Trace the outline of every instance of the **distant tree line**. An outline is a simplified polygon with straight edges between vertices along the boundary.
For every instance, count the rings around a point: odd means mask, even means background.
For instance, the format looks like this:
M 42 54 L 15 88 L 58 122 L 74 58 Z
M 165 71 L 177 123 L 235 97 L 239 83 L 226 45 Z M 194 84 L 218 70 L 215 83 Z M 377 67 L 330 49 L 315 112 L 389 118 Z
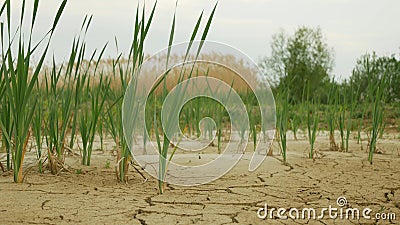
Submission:
M 327 43 L 319 27 L 313 28 L 302 26 L 297 29 L 292 36 L 282 30 L 273 35 L 271 45 L 271 55 L 265 58 L 260 62 L 260 66 L 268 80 L 275 94 L 283 92 L 288 93 L 289 100 L 292 104 L 299 103 L 306 100 L 315 101 L 326 104 L 328 100 L 328 91 L 334 85 L 341 90 L 342 97 L 350 100 L 352 97 L 357 96 L 357 101 L 361 102 L 366 100 L 368 87 L 382 79 L 387 79 L 387 84 L 385 94 L 385 101 L 391 103 L 400 103 L 400 61 L 394 54 L 389 56 L 378 56 L 375 52 L 362 55 L 357 61 L 350 77 L 344 81 L 338 82 L 332 74 L 332 70 L 334 63 L 334 51 Z

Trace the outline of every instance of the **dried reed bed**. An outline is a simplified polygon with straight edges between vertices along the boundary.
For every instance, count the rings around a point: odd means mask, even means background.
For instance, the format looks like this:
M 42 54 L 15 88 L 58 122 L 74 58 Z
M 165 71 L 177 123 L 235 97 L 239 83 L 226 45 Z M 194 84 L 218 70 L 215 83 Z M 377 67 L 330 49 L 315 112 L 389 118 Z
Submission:
M 250 91 L 249 86 L 259 82 L 263 82 L 258 72 L 254 70 L 254 67 L 248 65 L 241 59 L 239 59 L 233 55 L 225 55 L 213 53 L 202 54 L 202 61 L 194 63 L 194 74 L 190 75 L 193 77 L 200 76 L 206 76 L 215 78 L 233 87 L 235 91 L 244 93 Z M 101 73 L 108 79 L 110 79 L 110 90 L 120 90 L 121 79 L 118 73 L 128 74 L 133 70 L 133 66 L 128 64 L 127 58 L 120 58 L 118 62 L 119 66 L 116 68 L 116 60 L 111 58 L 106 59 L 102 59 L 98 62 L 94 60 L 91 61 L 84 59 L 78 69 L 75 63 L 72 70 L 86 71 L 89 82 L 89 87 L 93 87 L 99 85 L 99 74 Z M 165 55 L 152 58 L 154 62 L 154 67 L 140 73 L 145 78 L 141 81 L 147 82 L 142 85 L 153 85 L 162 74 L 157 74 L 153 71 L 157 71 L 160 64 L 156 61 L 163 62 L 167 56 Z M 41 88 L 45 88 L 46 79 L 49 79 L 49 75 L 53 69 L 60 70 L 62 74 L 66 74 L 66 65 L 57 65 L 54 69 L 54 65 L 44 65 L 38 77 L 39 84 Z M 175 87 L 181 74 L 181 67 L 177 66 L 169 72 L 166 78 L 166 86 L 168 91 Z M 66 83 L 74 83 L 75 77 L 63 77 L 61 82 L 57 83 L 58 88 L 64 87 Z M 183 75 L 183 80 L 189 79 L 190 71 L 186 69 Z M 156 93 L 160 94 L 163 88 L 162 86 L 156 88 Z M 206 88 L 207 83 L 199 84 L 199 88 Z M 183 58 L 180 56 L 171 55 L 172 60 L 175 58 Z M 98 69 L 94 69 L 96 64 L 98 64 Z M 128 76 L 128 83 L 131 77 Z M 150 58 L 148 56 L 144 58 Z M 117 69 L 117 71 L 112 70 Z

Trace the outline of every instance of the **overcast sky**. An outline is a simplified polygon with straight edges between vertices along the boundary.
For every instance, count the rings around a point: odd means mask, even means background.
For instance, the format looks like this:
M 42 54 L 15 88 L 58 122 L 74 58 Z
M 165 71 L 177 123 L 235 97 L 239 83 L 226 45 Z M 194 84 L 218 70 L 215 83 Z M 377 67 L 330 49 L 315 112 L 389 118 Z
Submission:
M 334 74 L 338 77 L 348 77 L 358 57 L 367 52 L 375 51 L 381 55 L 395 54 L 399 57 L 400 49 L 400 29 L 399 18 L 400 0 L 390 0 L 372 1 L 366 0 L 220 0 L 209 35 L 207 39 L 225 43 L 233 46 L 241 50 L 257 61 L 262 57 L 270 55 L 270 46 L 271 36 L 282 28 L 292 34 L 297 27 L 304 25 L 313 27 L 320 26 L 329 45 L 335 49 L 335 61 Z M 52 43 L 51 49 L 58 61 L 65 59 L 72 44 L 73 37 L 78 34 L 82 20 L 86 14 L 93 14 L 93 22 L 86 39 L 89 51 L 103 46 L 107 42 L 111 43 L 105 55 L 112 57 L 116 57 L 116 50 L 113 44 L 115 35 L 119 41 L 120 50 L 128 50 L 132 35 L 134 16 L 138 0 L 69 0 Z M 152 54 L 167 46 L 170 27 L 175 5 L 175 0 L 159 0 L 155 16 L 146 45 L 146 52 Z M 176 43 L 188 40 L 197 18 L 204 8 L 207 17 L 216 2 L 215 0 L 179 0 L 177 10 Z M 41 0 L 36 31 L 37 38 L 50 27 L 52 20 L 61 1 L 49 0 Z M 19 1 L 13 1 L 14 21 L 18 20 Z M 154 0 L 146 1 L 146 5 L 149 12 Z

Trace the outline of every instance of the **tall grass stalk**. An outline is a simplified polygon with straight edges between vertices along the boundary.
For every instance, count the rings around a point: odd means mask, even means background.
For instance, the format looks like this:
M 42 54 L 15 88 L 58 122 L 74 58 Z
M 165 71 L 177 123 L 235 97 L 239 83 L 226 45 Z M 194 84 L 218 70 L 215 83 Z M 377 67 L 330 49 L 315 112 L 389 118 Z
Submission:
M 363 131 L 364 125 L 364 119 L 366 118 L 366 114 L 368 110 L 369 106 L 369 104 L 365 102 L 363 103 L 359 103 L 358 113 L 357 126 L 357 144 L 360 144 L 361 146 L 361 150 L 363 150 L 362 129 Z M 360 98 L 360 95 L 359 96 Z
M 159 153 L 159 166 L 158 177 L 159 182 L 158 186 L 160 195 L 164 192 L 164 184 L 166 177 L 167 168 L 168 150 L 170 143 L 170 141 L 167 136 L 167 132 L 169 134 L 175 133 L 171 130 L 174 124 L 179 118 L 179 113 L 177 107 L 171 107 L 167 114 L 169 119 L 166 123 L 164 127 L 165 129 L 161 135 L 158 131 L 157 122 L 157 115 L 155 111 L 154 118 L 154 129 L 156 133 L 157 144 Z M 183 97 L 181 93 L 185 93 L 187 86 L 189 83 L 188 81 L 184 86 L 182 83 L 183 79 L 184 69 L 182 69 L 181 73 L 178 79 L 177 86 L 176 84 L 174 95 L 172 98 L 175 105 L 180 105 L 183 99 Z M 167 55 L 167 73 L 164 74 L 161 79 L 153 88 L 150 94 L 165 80 L 168 73 L 168 60 L 170 56 L 170 50 L 173 43 L 174 34 L 175 30 L 175 13 L 174 16 L 170 34 L 169 43 L 169 47 Z M 217 5 L 216 3 L 210 15 L 200 40 L 203 41 L 206 39 Z M 194 40 L 198 31 L 202 18 L 203 14 L 202 12 L 198 19 L 195 27 L 193 31 L 190 40 L 190 44 Z M 203 44 L 200 44 L 196 54 L 195 58 L 196 60 L 200 52 Z M 189 53 L 192 46 L 193 45 L 189 44 L 188 48 L 186 51 L 185 60 Z M 187 80 L 191 78 L 193 74 L 194 64 L 191 71 L 190 70 Z M 163 136 L 162 143 L 160 136 Z M 164 85 L 164 94 L 166 90 Z M 170 156 L 169 161 L 173 158 Z M 162 97 L 165 98 L 165 93 Z
M 2 102 L 1 110 L 0 115 L 0 123 L 2 126 L 1 131 L 2 129 L 2 135 L 1 133 L 2 139 L 2 147 L 1 152 L 6 152 L 6 167 L 7 171 L 11 170 L 12 168 L 11 158 L 12 144 L 11 140 L 9 138 L 8 134 L 12 133 L 14 123 L 13 123 L 12 119 L 11 110 L 11 106 L 7 98 L 3 98 L 1 102 Z
M 343 98 L 340 93 L 339 91 L 337 94 L 337 98 L 338 98 L 340 103 L 338 113 L 338 125 L 340 136 L 340 141 L 341 139 L 340 146 L 340 151 L 344 151 L 345 149 L 345 130 L 346 124 L 345 126 L 346 120 L 346 114 L 347 104 L 346 93 L 346 89 L 343 90 L 344 93 Z
M 257 128 L 256 130 L 257 125 L 256 121 L 257 121 L 256 111 L 257 107 L 254 107 L 253 101 L 252 100 L 253 96 L 250 91 L 246 91 L 245 95 L 244 100 L 246 103 L 246 108 L 248 115 L 249 121 L 249 125 L 250 131 L 249 129 L 250 134 L 253 144 L 253 148 L 254 152 L 257 146 Z M 233 90 L 233 84 L 232 82 L 231 89 L 229 90 Z M 229 98 L 229 94 L 228 97 L 226 98 Z
M 281 101 L 277 108 L 278 112 L 277 111 L 278 128 L 279 134 L 280 146 L 282 151 L 283 163 L 286 164 L 287 162 L 287 138 L 288 118 L 289 97 L 286 92 L 284 92 L 280 99 L 281 99 Z
M 375 84 L 370 84 L 368 90 L 369 98 L 371 102 L 372 114 L 372 127 L 370 132 L 368 161 L 372 164 L 373 160 L 373 156 L 376 150 L 377 141 L 379 137 L 379 132 L 383 132 L 382 129 L 384 129 L 383 123 L 384 111 L 384 106 L 385 94 L 387 83 L 387 74 L 383 74 L 380 80 Z M 368 72 L 370 76 L 369 63 L 367 60 L 367 68 L 368 68 L 367 72 Z
M 105 116 L 106 128 L 113 139 L 116 145 L 117 151 L 116 176 L 118 181 L 123 182 L 127 182 L 127 175 L 129 167 L 128 161 L 129 155 L 129 149 L 125 140 L 123 131 L 122 112 L 122 98 L 125 92 L 127 86 L 128 78 L 129 80 L 128 72 L 124 70 L 123 66 L 120 62 L 121 56 L 116 59 L 112 61 L 112 73 L 114 78 L 119 78 L 119 83 L 115 89 L 109 91 L 109 101 L 106 105 L 106 114 Z M 118 46 L 117 41 L 116 42 L 116 46 Z
M 222 132 L 224 124 L 223 123 L 223 115 L 225 111 L 225 109 L 221 104 L 217 104 L 214 108 L 213 115 L 215 119 L 216 130 L 217 144 L 217 151 L 219 155 L 221 153 L 222 145 Z M 212 89 L 208 80 L 209 79 L 206 79 L 207 85 L 207 89 L 211 96 L 221 95 L 219 88 L 221 86 L 217 86 L 214 91 L 213 89 Z M 222 96 L 226 99 L 228 99 L 231 93 L 233 87 L 234 81 L 233 79 L 230 90 L 226 96 Z M 206 75 L 207 77 L 208 75 L 208 69 Z M 210 124 L 210 129 L 212 129 L 212 127 Z
M 352 121 L 356 105 L 359 90 L 358 89 L 355 93 L 353 89 L 355 88 L 353 82 L 350 82 L 350 102 L 348 106 L 348 114 L 346 128 L 345 148 L 344 151 L 347 152 L 349 151 L 349 144 L 350 134 L 353 126 Z
M 43 174 L 43 162 L 42 155 L 43 135 L 43 129 L 42 125 L 43 121 L 43 99 L 42 94 L 40 90 L 40 86 L 38 81 L 37 83 L 37 89 L 39 94 L 38 95 L 38 99 L 37 110 L 35 111 L 34 116 L 32 123 L 32 128 L 35 139 L 36 145 L 36 149 L 38 164 L 38 171 Z
M 307 121 L 308 137 L 310 145 L 310 149 L 309 156 L 310 159 L 314 159 L 316 135 L 318 129 L 319 121 L 318 113 L 315 106 L 309 106 L 312 104 L 308 103 L 308 108 Z
M 78 116 L 81 104 L 85 97 L 87 98 L 87 90 L 85 91 L 86 84 L 89 83 L 89 70 L 95 55 L 96 51 L 94 51 L 87 63 L 87 67 L 85 69 L 83 66 L 84 59 L 86 52 L 86 44 L 84 40 L 89 27 L 92 20 L 92 16 L 90 17 L 85 16 L 81 27 L 81 31 L 82 35 L 79 35 L 78 38 L 74 38 L 66 70 L 65 75 L 69 80 L 73 80 L 74 84 L 73 95 L 74 93 L 72 112 L 71 131 L 69 147 L 71 149 L 73 149 L 75 141 L 76 134 L 78 122 Z
M 111 134 L 117 146 L 118 155 L 117 158 L 116 172 L 117 178 L 120 182 L 128 182 L 128 177 L 127 176 L 131 159 L 131 152 L 125 139 L 125 137 L 132 137 L 133 135 L 133 126 L 138 117 L 138 110 L 133 110 L 136 112 L 132 112 L 131 108 L 127 110 L 132 113 L 129 116 L 129 121 L 124 121 L 122 115 L 123 107 L 123 98 L 128 86 L 128 82 L 131 82 L 132 93 L 136 93 L 138 69 L 144 59 L 144 45 L 155 11 L 157 5 L 156 1 L 147 21 L 145 17 L 145 8 L 143 6 L 141 18 L 139 14 L 139 6 L 137 7 L 136 12 L 134 25 L 133 38 L 130 48 L 129 54 L 126 63 L 125 61 L 126 67 L 121 63 L 121 54 L 113 63 L 113 67 L 112 69 L 114 77 L 119 77 L 120 84 L 119 85 L 120 89 L 109 92 L 111 101 L 107 103 L 106 120 L 107 129 Z M 124 130 L 123 123 L 125 122 L 130 123 L 128 127 L 132 129 Z M 132 102 L 135 98 L 135 96 L 130 96 Z M 117 50 L 118 52 L 118 42 L 116 41 Z M 134 105 L 130 101 L 128 104 Z
M 329 135 L 329 142 L 330 150 L 334 151 L 338 151 L 339 149 L 336 143 L 335 138 L 336 119 L 338 108 L 338 96 L 337 89 L 336 85 L 331 85 L 328 95 L 327 106 L 326 111 L 327 111 L 326 115 L 328 127 Z
M 93 84 L 88 95 L 90 96 L 90 103 L 89 113 L 85 112 L 82 113 L 81 121 L 80 126 L 83 145 L 82 164 L 85 165 L 90 166 L 91 158 L 95 136 L 97 132 L 97 128 L 99 120 L 101 116 L 104 104 L 109 91 L 110 79 L 104 78 L 102 70 L 99 74 L 99 80 L 98 84 Z M 99 55 L 93 74 L 95 75 L 100 61 L 105 50 L 107 45 L 105 45 Z
M 64 146 L 65 144 L 67 131 L 69 127 L 71 114 L 72 98 L 71 83 L 61 81 L 63 65 L 62 64 L 58 70 L 54 59 L 53 57 L 53 65 L 48 79 L 47 73 L 45 76 L 46 95 L 50 96 L 48 100 L 48 105 L 49 113 L 45 119 L 46 129 L 46 135 L 45 135 L 47 147 L 48 162 L 50 170 L 53 174 L 56 174 L 62 166 L 64 162 Z
M 4 97 L 5 87 L 5 79 L 4 77 L 6 73 L 6 65 L 4 60 L 2 60 L 2 62 L 0 66 L 0 103 L 2 104 L 0 107 L 1 111 L 0 112 L 0 125 L 4 124 L 4 128 L 8 128 L 7 123 L 8 122 L 11 124 L 11 118 L 9 110 L 9 105 L 6 98 L 2 98 Z M 11 143 L 9 143 L 7 137 L 5 136 L 9 133 L 11 133 L 11 129 L 3 131 L 3 126 L 0 126 L 1 136 L 1 147 L 0 152 L 6 152 L 7 156 L 7 162 L 6 160 L 7 166 L 7 170 L 10 170 L 11 163 L 10 158 L 11 147 Z M 4 39 L 4 23 L 0 22 L 1 55 L 5 55 L 4 49 L 5 51 L 5 49 L 3 41 Z M 0 16 L 3 14 L 3 9 L 1 9 Z M 4 170 L 3 165 L 2 168 Z
M 310 146 L 309 155 L 309 159 L 314 159 L 315 153 L 315 146 L 316 136 L 319 124 L 318 105 L 318 101 L 314 100 L 311 102 L 308 100 L 306 104 L 307 106 L 307 122 L 308 138 Z M 309 84 L 307 94 L 308 97 L 309 95 Z M 311 98 L 307 97 L 307 100 Z
M 290 127 L 293 132 L 294 138 L 294 140 L 298 140 L 297 134 L 298 130 L 300 127 L 301 123 L 301 119 L 300 112 L 299 112 L 293 108 L 295 107 L 293 105 L 292 108 L 289 112 L 290 113 L 289 117 Z

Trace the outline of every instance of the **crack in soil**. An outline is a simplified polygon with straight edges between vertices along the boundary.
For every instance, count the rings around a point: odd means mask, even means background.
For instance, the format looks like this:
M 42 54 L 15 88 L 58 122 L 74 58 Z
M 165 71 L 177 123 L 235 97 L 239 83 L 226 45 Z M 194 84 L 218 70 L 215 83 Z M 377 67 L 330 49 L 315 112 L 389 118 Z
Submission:
M 265 179 L 261 178 L 263 177 L 258 176 L 257 177 L 260 181 L 264 183 L 265 181 Z M 271 176 L 269 177 L 272 177 L 272 173 Z
M 136 210 L 137 211 L 133 214 L 133 218 L 139 221 L 141 225 L 147 225 L 147 224 L 144 219 L 137 218 L 137 215 L 142 213 L 142 211 L 143 210 L 140 209 Z
M 180 213 L 165 212 L 161 212 L 156 210 L 145 210 L 139 209 L 135 215 L 134 216 L 135 219 L 139 219 L 137 217 L 137 215 L 142 214 L 158 214 L 158 215 L 162 214 L 176 216 L 184 217 L 188 217 L 203 216 L 203 213 L 192 214 Z
M 41 207 L 42 210 L 44 210 L 45 204 L 51 201 L 49 200 L 44 200 L 46 201 L 42 202 Z
M 256 206 L 262 202 L 264 201 L 248 202 L 207 202 L 207 204 L 195 202 L 181 202 L 175 201 L 171 202 L 159 201 L 153 201 L 151 202 L 156 203 L 170 205 L 197 205 L 201 206 L 210 205 L 214 205 L 233 206 L 248 206 L 252 207 Z
M 154 206 L 155 205 L 152 200 L 152 197 L 147 197 L 145 200 L 145 202 L 149 204 L 149 206 Z
M 232 221 L 232 223 L 239 223 L 239 221 L 235 218 L 237 217 L 239 213 L 227 214 L 222 214 L 224 213 L 220 214 L 216 214 L 219 215 L 228 216 Z

